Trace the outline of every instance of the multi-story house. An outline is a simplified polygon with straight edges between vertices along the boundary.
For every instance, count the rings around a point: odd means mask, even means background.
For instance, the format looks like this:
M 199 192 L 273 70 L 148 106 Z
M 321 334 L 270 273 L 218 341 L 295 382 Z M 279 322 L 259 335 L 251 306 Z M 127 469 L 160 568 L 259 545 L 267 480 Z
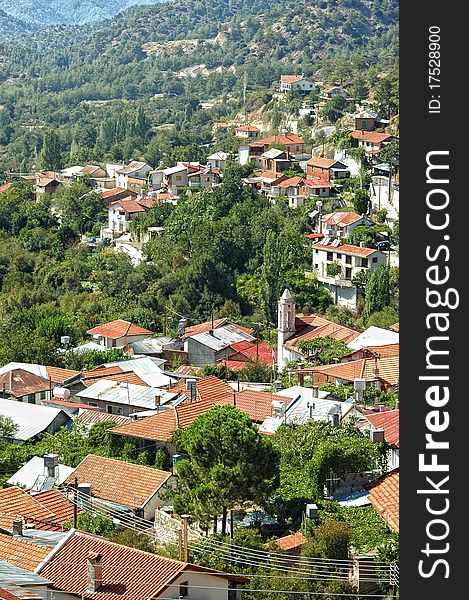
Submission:
M 362 290 L 353 283 L 354 279 L 360 272 L 378 268 L 386 263 L 387 259 L 386 254 L 378 250 L 364 247 L 364 245 L 356 246 L 341 243 L 339 239 L 330 243 L 330 238 L 326 237 L 323 242 L 313 244 L 313 269 L 318 281 L 330 291 L 336 304 L 355 310 L 362 295 Z M 338 265 L 332 269 L 328 268 L 331 264 Z M 335 270 L 337 274 L 331 274 Z

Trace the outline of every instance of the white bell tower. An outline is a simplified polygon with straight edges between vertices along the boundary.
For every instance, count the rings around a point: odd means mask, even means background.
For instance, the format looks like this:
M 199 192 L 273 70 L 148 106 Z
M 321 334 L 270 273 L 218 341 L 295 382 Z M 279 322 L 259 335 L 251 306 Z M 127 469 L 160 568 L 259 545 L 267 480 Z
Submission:
M 296 306 L 289 290 L 285 289 L 278 303 L 278 339 L 277 358 L 278 368 L 282 369 L 288 364 L 288 359 L 285 355 L 284 343 L 295 333 L 295 328 Z

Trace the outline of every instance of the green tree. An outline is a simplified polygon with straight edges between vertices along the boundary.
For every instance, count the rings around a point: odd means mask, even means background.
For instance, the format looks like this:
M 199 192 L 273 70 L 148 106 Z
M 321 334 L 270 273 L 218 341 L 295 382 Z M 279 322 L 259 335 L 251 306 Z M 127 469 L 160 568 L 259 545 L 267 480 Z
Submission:
M 60 170 L 63 166 L 63 158 L 61 148 L 61 141 L 57 133 L 53 130 L 46 130 L 43 135 L 41 157 L 41 164 L 42 168 L 52 170 Z
M 355 212 L 361 215 L 365 215 L 369 212 L 370 204 L 370 197 L 367 191 L 362 189 L 358 189 L 354 195 L 353 203 Z
M 227 511 L 246 502 L 261 502 L 278 486 L 278 452 L 273 448 L 271 440 L 259 434 L 257 428 L 252 424 L 249 416 L 230 405 L 216 407 L 199 417 L 188 427 L 175 433 L 174 443 L 189 456 L 177 463 L 177 487 L 172 498 L 176 511 L 180 514 L 188 511 L 207 525 L 210 517 L 215 518 L 222 513 L 222 534 L 226 531 Z
M 367 282 L 365 290 L 365 302 L 362 317 L 366 324 L 372 315 L 382 310 L 389 305 L 391 297 L 390 270 L 387 265 L 382 265 L 382 266 L 372 271 Z

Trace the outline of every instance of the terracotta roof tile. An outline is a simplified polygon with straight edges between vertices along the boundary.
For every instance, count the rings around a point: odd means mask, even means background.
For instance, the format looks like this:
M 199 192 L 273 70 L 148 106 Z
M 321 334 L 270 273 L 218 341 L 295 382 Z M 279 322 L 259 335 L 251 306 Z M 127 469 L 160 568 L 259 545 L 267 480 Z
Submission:
M 247 125 L 244 125 L 236 127 L 236 131 L 254 132 L 259 133 L 260 131 L 260 129 L 255 126 Z
M 157 597 L 180 575 L 186 571 L 215 572 L 208 569 L 114 543 L 104 538 L 79 531 L 72 531 L 64 544 L 39 571 L 40 575 L 52 581 L 55 587 L 75 596 L 92 600 L 151 600 Z M 96 592 L 87 591 L 88 580 L 87 571 L 87 558 L 91 555 L 101 555 L 103 586 Z M 165 595 L 174 597 L 179 595 L 174 588 L 169 588 Z M 220 578 L 238 580 L 235 576 L 220 575 Z M 220 582 L 214 577 L 213 586 L 219 588 Z
M 379 143 L 390 140 L 394 137 L 389 134 L 373 132 L 369 132 L 362 130 L 354 130 L 351 134 L 352 138 L 359 140 L 363 140 L 370 143 Z
M 50 548 L 33 543 L 24 540 L 0 533 L 0 559 L 10 563 L 18 567 L 32 572 L 50 552 Z
M 58 491 L 54 489 L 48 491 L 33 495 L 17 487 L 0 489 L 0 527 L 7 530 L 11 530 L 13 525 L 13 520 L 22 520 L 27 523 L 33 523 L 36 529 L 47 531 L 61 531 L 65 522 L 70 521 L 73 516 L 73 505 Z
M 398 409 L 392 410 L 375 414 L 370 414 L 366 416 L 366 418 L 374 428 L 383 428 L 386 442 L 392 446 L 399 448 L 399 411 Z
M 397 469 L 383 476 L 365 487 L 369 490 L 369 499 L 376 511 L 380 514 L 391 529 L 396 532 L 399 532 L 399 470 Z
M 6 191 L 11 187 L 12 187 L 13 183 L 7 183 L 0 186 L 0 193 L 2 193 Z
M 288 84 L 297 82 L 302 81 L 305 79 L 302 75 L 281 75 L 281 82 L 284 83 Z
M 312 368 L 311 370 L 334 378 L 339 378 L 348 381 L 352 381 L 356 378 L 362 378 L 368 381 L 374 381 L 378 379 L 392 385 L 398 384 L 399 379 L 399 356 L 389 356 L 384 358 L 372 359 L 374 358 L 362 359 L 331 365 L 325 365 Z M 374 373 L 377 367 L 378 373 Z
M 394 324 L 390 327 L 391 330 L 399 333 L 399 322 L 398 322 Z
M 101 366 L 83 373 L 83 382 L 86 386 L 90 386 L 103 378 L 115 381 L 150 387 L 147 383 L 140 378 L 136 373 L 125 371 L 117 365 L 108 367 L 101 365 Z
M 247 389 L 239 392 L 232 390 L 230 395 L 220 404 L 234 404 L 234 399 L 236 396 L 236 407 L 250 416 L 251 420 L 258 423 L 262 423 L 267 417 L 272 416 L 272 400 L 282 401 L 289 405 L 293 398 L 278 395 L 274 395 L 270 392 L 258 391 Z
M 80 372 L 75 370 L 59 368 L 60 367 L 47 366 L 47 374 L 54 383 L 62 383 L 67 380 L 80 374 Z
M 91 494 L 98 498 L 134 508 L 141 508 L 147 501 L 170 477 L 171 473 L 153 468 L 109 458 L 89 454 L 81 462 L 69 477 L 65 480 L 64 485 L 70 485 L 77 478 L 79 483 L 91 483 Z
M 105 324 L 97 326 L 87 331 L 89 335 L 99 334 L 106 338 L 115 339 L 126 336 L 145 335 L 151 336 L 154 333 L 149 330 L 124 320 L 116 320 Z
M 298 533 L 291 534 L 275 540 L 275 544 L 282 550 L 285 551 L 296 548 L 302 545 L 306 542 L 306 537 L 300 532 L 296 532 Z
M 363 218 L 364 216 L 352 211 L 340 211 L 327 214 L 322 216 L 322 222 L 327 225 L 332 225 L 345 226 L 353 223 Z
M 378 251 L 377 250 L 363 247 L 346 244 L 341 245 L 336 247 L 319 243 L 315 243 L 313 247 L 317 249 L 358 256 L 362 256 L 366 257 Z
M 299 145 L 303 145 L 304 141 L 301 137 L 295 134 L 288 134 L 284 135 L 276 135 L 261 139 L 254 142 L 249 146 L 258 147 L 267 146 L 269 145 L 278 144 L 286 146 L 294 144 Z
M 322 168 L 329 168 L 338 161 L 334 159 L 325 158 L 321 157 L 313 157 L 307 161 L 307 165 L 314 166 Z
M 316 317 L 308 323 L 300 320 L 295 322 L 296 332 L 293 336 L 286 341 L 284 346 L 295 349 L 299 342 L 313 339 L 321 337 L 331 337 L 336 340 L 341 341 L 345 343 L 349 343 L 359 336 L 360 332 L 345 326 L 335 323 L 329 321 L 320 317 Z
M 34 499 L 47 509 L 53 513 L 53 521 L 62 525 L 73 521 L 74 511 L 74 506 L 61 492 L 56 489 L 52 489 L 50 490 L 41 492 L 33 496 Z M 36 528 L 41 529 L 41 527 L 37 527 Z

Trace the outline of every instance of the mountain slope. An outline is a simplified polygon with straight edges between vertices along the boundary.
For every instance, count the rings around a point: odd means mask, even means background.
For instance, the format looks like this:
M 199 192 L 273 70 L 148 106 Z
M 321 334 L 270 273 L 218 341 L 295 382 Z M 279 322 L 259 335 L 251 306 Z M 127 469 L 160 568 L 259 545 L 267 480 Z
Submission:
M 3 4 L 8 4 L 1 0 L 0 1 L 0 37 L 9 37 L 13 36 L 17 34 L 27 33 L 31 33 L 35 31 L 36 27 L 32 24 L 20 19 L 13 17 L 5 12 L 2 8 Z
M 82 24 L 96 22 L 111 17 L 128 8 L 135 5 L 147 5 L 156 3 L 160 0 L 14 0 L 0 0 L 0 18 L 2 23 L 1 11 L 21 21 L 42 25 L 57 24 Z

